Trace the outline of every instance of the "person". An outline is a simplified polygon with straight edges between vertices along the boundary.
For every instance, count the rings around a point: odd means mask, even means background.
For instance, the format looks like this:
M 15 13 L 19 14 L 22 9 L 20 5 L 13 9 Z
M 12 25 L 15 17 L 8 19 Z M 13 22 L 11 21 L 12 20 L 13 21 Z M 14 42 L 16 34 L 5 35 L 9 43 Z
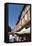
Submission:
M 14 38 L 16 38 L 12 35 L 9 35 L 9 42 L 14 42 Z

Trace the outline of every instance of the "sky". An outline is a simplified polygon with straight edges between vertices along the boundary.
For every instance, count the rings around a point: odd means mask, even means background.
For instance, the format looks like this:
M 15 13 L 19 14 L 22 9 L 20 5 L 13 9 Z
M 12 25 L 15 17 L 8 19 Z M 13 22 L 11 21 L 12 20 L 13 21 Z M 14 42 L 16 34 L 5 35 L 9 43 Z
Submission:
M 8 10 L 9 20 L 8 25 L 12 28 L 14 28 L 16 25 L 17 20 L 22 10 L 24 5 L 20 5 L 10 4 L 9 3 L 8 8 L 9 12 Z

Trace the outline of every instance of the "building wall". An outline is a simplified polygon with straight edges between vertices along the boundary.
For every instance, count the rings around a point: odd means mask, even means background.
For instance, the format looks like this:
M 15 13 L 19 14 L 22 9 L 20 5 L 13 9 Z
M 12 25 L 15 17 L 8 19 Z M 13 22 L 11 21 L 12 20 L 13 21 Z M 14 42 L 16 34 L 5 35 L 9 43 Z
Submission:
M 18 24 L 16 25 L 17 29 L 17 30 L 23 26 L 30 21 L 30 6 L 26 6 L 26 8 L 23 12 L 20 20 Z
M 15 32 L 22 28 L 23 27 L 24 28 L 26 24 L 27 26 L 27 24 L 30 20 L 30 5 L 27 5 L 25 9 L 23 11 L 19 22 L 14 29 L 14 33 Z

